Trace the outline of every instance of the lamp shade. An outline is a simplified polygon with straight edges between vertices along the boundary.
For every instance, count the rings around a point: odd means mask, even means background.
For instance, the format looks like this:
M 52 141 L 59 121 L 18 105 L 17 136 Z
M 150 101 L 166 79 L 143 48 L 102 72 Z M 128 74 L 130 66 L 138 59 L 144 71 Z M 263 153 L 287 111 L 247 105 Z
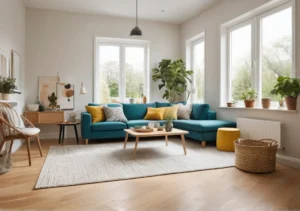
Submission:
M 80 94 L 82 95 L 87 94 L 87 92 L 84 86 L 83 87 L 83 83 L 81 83 Z
M 138 26 L 134 27 L 136 28 L 133 28 L 130 34 L 130 36 L 142 36 L 142 32 Z

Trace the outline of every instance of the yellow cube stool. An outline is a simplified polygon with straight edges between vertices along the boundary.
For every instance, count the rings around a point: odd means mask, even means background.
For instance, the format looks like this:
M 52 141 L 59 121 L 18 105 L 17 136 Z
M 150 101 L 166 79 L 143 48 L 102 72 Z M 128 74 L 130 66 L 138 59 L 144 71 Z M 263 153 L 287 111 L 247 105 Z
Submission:
M 240 138 L 240 130 L 237 128 L 219 128 L 217 134 L 217 149 L 221 151 L 227 151 L 234 152 L 234 141 Z

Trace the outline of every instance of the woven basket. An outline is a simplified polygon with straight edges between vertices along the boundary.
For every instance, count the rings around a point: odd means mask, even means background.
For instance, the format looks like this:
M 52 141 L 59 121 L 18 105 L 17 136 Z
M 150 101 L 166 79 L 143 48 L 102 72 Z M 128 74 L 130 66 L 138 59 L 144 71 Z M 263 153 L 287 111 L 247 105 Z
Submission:
M 271 139 L 253 140 L 249 139 L 243 140 L 240 139 L 235 141 L 235 164 L 236 168 L 249 172 L 256 173 L 270 173 L 275 171 L 276 161 L 276 154 L 278 145 L 276 141 Z

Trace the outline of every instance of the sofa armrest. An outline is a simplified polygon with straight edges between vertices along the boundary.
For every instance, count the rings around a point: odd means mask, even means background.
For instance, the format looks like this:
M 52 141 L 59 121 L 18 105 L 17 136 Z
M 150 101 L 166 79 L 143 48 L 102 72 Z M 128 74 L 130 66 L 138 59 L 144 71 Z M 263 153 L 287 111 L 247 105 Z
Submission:
M 81 117 L 81 133 L 83 138 L 88 139 L 90 135 L 91 132 L 92 118 L 91 114 L 87 112 L 82 112 Z
M 216 111 L 209 110 L 208 113 L 207 120 L 216 120 Z

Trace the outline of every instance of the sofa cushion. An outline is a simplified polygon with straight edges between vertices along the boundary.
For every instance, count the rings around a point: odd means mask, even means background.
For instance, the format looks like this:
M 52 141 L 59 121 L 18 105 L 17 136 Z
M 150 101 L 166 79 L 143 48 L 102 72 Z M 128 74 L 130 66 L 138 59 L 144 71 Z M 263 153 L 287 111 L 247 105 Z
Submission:
M 223 127 L 236 127 L 236 123 L 235 122 L 220 120 L 174 120 L 174 127 L 185 130 L 189 130 L 201 132 L 214 132 L 218 130 L 218 128 Z
M 128 121 L 124 114 L 123 109 L 122 107 L 103 107 L 105 113 L 106 119 L 106 121 L 117 122 L 124 122 Z
M 169 118 L 173 119 L 171 120 L 175 120 L 177 119 L 178 105 L 174 105 L 170 107 L 164 107 L 165 109 L 163 116 L 163 119 L 166 120 Z
M 156 106 L 156 104 L 154 103 L 150 103 L 148 104 L 121 104 L 123 105 L 123 109 L 124 113 L 128 120 L 139 120 L 144 118 L 147 112 L 147 108 L 150 107 L 155 108 Z
M 145 117 L 144 116 L 144 120 L 163 120 L 163 117 L 165 109 L 164 107 L 160 108 L 154 108 L 148 107 L 147 109 L 147 113 Z
M 92 118 L 92 121 L 93 123 L 98 122 L 105 121 L 106 118 L 105 115 L 103 108 L 103 106 L 85 106 L 87 112 L 91 114 Z
M 184 104 L 179 104 L 178 107 L 177 115 L 178 119 L 182 119 L 189 120 L 191 115 L 192 109 L 192 104 L 182 105 Z
M 128 127 L 128 128 L 138 126 L 148 126 L 148 123 L 151 122 L 159 122 L 161 126 L 162 125 L 166 122 L 163 120 L 158 121 L 146 120 L 131 120 L 127 122 L 126 123 Z
M 157 108 L 164 107 L 170 107 L 174 105 L 181 104 L 186 105 L 186 101 L 182 101 L 184 102 L 173 103 L 165 102 L 155 102 Z
M 122 107 L 122 104 L 115 103 L 105 104 L 91 103 L 89 103 L 88 106 L 100 106 L 115 107 Z
M 191 119 L 198 120 L 203 120 L 207 119 L 208 113 L 208 112 L 210 108 L 209 104 L 193 104 L 191 115 Z
M 92 131 L 112 131 L 123 130 L 127 128 L 127 125 L 125 123 L 121 122 L 96 122 L 98 123 L 93 123 L 91 127 Z

